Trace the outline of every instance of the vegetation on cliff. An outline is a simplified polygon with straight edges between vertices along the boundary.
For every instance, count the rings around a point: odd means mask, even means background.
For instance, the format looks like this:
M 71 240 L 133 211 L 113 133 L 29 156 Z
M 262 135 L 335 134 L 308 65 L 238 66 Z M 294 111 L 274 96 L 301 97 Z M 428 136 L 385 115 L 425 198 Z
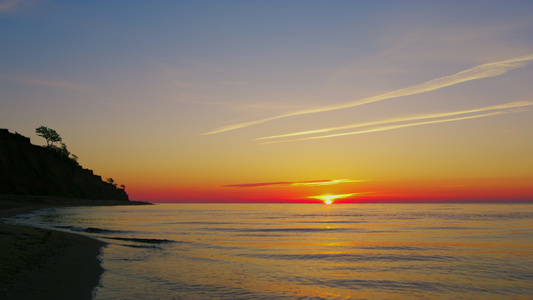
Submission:
M 77 157 L 69 152 L 63 142 L 60 147 L 53 144 L 61 141 L 61 137 L 54 131 L 41 125 L 35 132 L 47 140 L 47 146 L 38 146 L 31 144 L 30 139 L 17 133 L 13 134 L 6 129 L 0 129 L 0 195 L 35 195 L 85 199 L 118 200 L 128 201 L 128 195 L 123 188 L 118 188 L 114 182 L 106 182 L 102 180 L 101 176 L 95 175 L 92 170 L 82 168 L 77 161 Z

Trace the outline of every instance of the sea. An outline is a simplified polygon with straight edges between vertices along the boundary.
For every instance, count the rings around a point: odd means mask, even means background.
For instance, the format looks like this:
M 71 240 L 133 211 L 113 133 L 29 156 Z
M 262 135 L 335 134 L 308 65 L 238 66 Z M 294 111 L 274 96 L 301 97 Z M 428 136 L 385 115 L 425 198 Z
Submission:
M 102 250 L 100 258 L 105 271 L 94 293 L 94 299 L 533 299 L 533 204 L 232 204 L 158 204 L 147 206 L 49 208 L 12 218 L 10 222 L 83 234 L 108 243 Z

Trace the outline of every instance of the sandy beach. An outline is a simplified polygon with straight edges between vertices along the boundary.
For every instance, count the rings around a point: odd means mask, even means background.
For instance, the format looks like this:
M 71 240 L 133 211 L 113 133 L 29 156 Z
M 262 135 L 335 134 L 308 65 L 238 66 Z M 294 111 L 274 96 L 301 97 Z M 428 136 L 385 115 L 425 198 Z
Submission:
M 0 220 L 0 299 L 91 299 L 93 290 L 99 283 L 100 276 L 104 272 L 97 257 L 105 243 L 81 235 L 6 224 Z M 44 197 L 0 196 L 0 218 L 10 217 L 48 207 L 99 205 L 118 205 L 126 203 L 114 201 L 101 201 Z

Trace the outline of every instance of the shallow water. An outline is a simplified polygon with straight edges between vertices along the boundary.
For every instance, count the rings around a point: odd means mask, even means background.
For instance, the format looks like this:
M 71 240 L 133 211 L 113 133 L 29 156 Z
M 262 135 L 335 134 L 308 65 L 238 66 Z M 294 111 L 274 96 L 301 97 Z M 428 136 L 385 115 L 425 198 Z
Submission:
M 83 233 L 109 243 L 101 255 L 105 271 L 94 299 L 529 299 L 533 298 L 533 204 L 344 204 L 332 205 L 310 204 L 162 204 L 152 206 L 95 207 L 48 209 L 15 220 L 39 226 Z

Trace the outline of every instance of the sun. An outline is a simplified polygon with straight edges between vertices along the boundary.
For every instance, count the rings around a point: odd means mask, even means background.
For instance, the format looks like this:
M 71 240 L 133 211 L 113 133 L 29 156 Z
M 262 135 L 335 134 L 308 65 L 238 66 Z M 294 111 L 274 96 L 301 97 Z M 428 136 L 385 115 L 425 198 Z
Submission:
M 309 196 L 308 198 L 321 200 L 322 201 L 326 204 L 328 205 L 333 204 L 336 199 L 346 198 L 352 196 L 356 194 L 357 193 L 353 193 L 349 194 L 337 194 L 335 195 L 331 194 L 327 194 L 316 196 Z
M 339 195 L 323 195 L 316 198 L 318 198 L 324 202 L 325 204 L 329 204 L 328 205 L 333 203 L 335 199 L 339 198 L 337 196 Z

